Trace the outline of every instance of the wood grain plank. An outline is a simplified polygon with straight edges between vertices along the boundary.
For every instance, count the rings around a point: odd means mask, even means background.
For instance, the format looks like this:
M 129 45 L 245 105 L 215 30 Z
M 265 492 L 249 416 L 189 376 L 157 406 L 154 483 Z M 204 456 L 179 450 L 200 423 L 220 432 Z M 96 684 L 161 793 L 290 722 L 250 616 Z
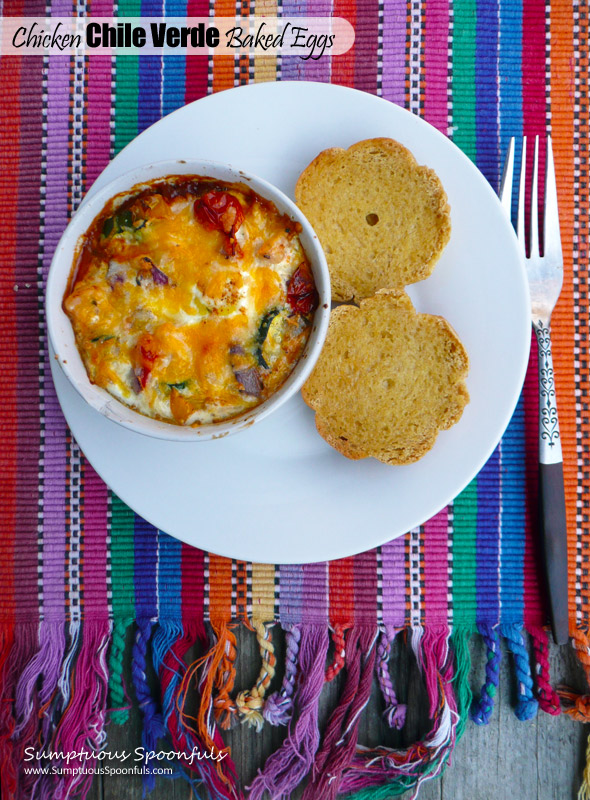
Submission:
M 98 775 L 94 779 L 87 795 L 86 800 L 103 800 L 103 780 L 102 776 Z
M 402 731 L 391 730 L 382 717 L 385 706 L 377 681 L 374 681 L 370 700 L 361 719 L 359 727 L 359 743 L 368 746 L 375 746 L 382 744 L 393 748 L 406 747 L 418 738 L 422 738 L 430 731 L 431 723 L 428 717 L 428 701 L 426 691 L 418 670 L 413 652 L 403 641 L 403 637 L 398 636 L 394 642 L 390 664 L 390 673 L 398 702 L 408 704 L 406 723 Z M 420 791 L 420 800 L 441 800 L 441 784 L 439 780 L 432 780 L 423 784 Z
M 536 742 L 537 736 L 538 716 L 531 720 L 522 722 L 517 719 L 513 710 L 517 700 L 517 687 L 512 657 L 503 647 L 503 655 L 500 673 L 500 687 L 498 709 L 498 720 L 499 728 L 497 761 L 495 770 L 497 777 L 506 783 L 506 779 L 510 774 L 512 791 L 516 797 L 529 798 L 536 798 L 538 776 Z
M 502 733 L 498 708 L 503 701 L 503 689 L 501 685 L 496 698 L 496 708 L 487 726 L 479 726 L 469 721 L 462 738 L 457 744 L 449 766 L 442 779 L 442 800 L 471 800 L 476 797 L 480 800 L 496 799 L 504 795 L 497 794 L 504 782 L 505 775 L 501 774 L 499 756 Z M 473 637 L 470 648 L 472 659 L 471 683 L 474 693 L 478 693 L 484 679 L 485 649 L 483 642 L 479 637 Z

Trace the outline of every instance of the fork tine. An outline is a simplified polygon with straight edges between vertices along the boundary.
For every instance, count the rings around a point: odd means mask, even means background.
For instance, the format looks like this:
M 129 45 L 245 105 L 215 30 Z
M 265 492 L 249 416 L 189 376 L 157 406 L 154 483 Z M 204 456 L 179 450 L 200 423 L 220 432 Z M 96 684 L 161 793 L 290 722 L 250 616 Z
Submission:
M 511 220 L 512 202 L 513 177 L 514 171 L 514 154 L 515 138 L 511 137 L 506 155 L 500 188 L 500 200 L 509 220 Z
M 521 161 L 520 171 L 518 204 L 517 223 L 517 234 L 523 253 L 526 258 L 526 243 L 525 220 L 526 172 L 526 153 L 527 137 L 523 137 Z
M 556 180 L 554 162 L 552 148 L 551 137 L 547 137 L 546 169 L 545 192 L 544 237 L 544 256 L 549 257 L 554 260 L 556 264 L 561 263 L 562 255 L 561 239 L 560 235 Z
M 538 207 L 538 173 L 539 151 L 539 135 L 535 136 L 533 171 L 530 212 L 530 257 L 535 258 L 539 256 L 539 230 Z

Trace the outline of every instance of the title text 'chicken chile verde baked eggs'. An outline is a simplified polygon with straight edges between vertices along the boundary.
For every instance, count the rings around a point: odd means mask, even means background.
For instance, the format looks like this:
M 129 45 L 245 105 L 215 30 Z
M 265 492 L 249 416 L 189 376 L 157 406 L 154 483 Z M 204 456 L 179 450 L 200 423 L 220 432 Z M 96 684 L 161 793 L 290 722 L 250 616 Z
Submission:
M 310 262 L 301 242 L 302 225 L 244 183 L 180 173 L 143 182 L 111 198 L 79 239 L 62 306 L 73 327 L 76 345 L 91 383 L 146 417 L 181 426 L 196 427 L 233 419 L 263 403 L 282 386 L 300 359 L 308 341 L 319 298 Z

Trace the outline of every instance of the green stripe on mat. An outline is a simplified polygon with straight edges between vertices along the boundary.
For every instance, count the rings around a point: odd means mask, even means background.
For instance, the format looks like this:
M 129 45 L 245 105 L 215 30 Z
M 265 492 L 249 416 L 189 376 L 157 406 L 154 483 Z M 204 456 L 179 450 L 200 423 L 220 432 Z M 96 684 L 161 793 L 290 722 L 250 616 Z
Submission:
M 115 495 L 111 494 L 111 518 L 112 522 L 111 553 L 112 608 L 115 619 L 125 617 L 135 617 L 134 587 L 134 512 Z
M 115 155 L 138 134 L 138 113 L 137 109 L 138 87 L 139 57 L 134 55 L 125 55 L 116 57 L 115 119 Z M 118 16 L 139 17 L 141 13 L 141 0 L 122 0 L 118 5 Z
M 452 95 L 452 120 L 453 140 L 472 160 L 476 161 L 476 96 L 475 91 L 476 79 L 475 70 L 477 10 L 476 0 L 456 0 L 453 4 Z M 470 629 L 474 628 L 476 620 L 476 543 L 477 521 L 477 478 L 455 499 L 453 507 L 454 522 L 453 545 L 453 626 Z
M 134 572 L 134 512 L 119 499 L 115 494 L 111 493 L 110 503 L 111 511 L 111 578 L 113 625 L 112 642 L 109 654 L 109 680 L 110 702 L 113 711 L 111 717 L 113 721 L 119 724 L 125 723 L 128 718 L 127 700 L 122 682 L 123 662 L 125 650 L 125 638 L 127 629 L 135 617 Z
M 477 515 L 477 480 L 473 480 L 468 486 L 454 501 L 453 514 L 453 625 L 462 628 L 474 628 L 476 620 L 476 545 Z
M 453 140 L 474 162 L 476 157 L 476 85 L 475 62 L 477 15 L 475 0 L 456 0 L 453 4 L 452 91 L 453 103 L 453 118 L 452 122 Z
M 112 643 L 109 655 L 109 685 L 112 721 L 123 725 L 128 719 L 128 700 L 125 693 L 122 677 L 126 632 L 135 617 L 134 578 L 134 513 L 115 495 L 111 492 L 111 573 L 113 626 Z M 138 103 L 139 57 L 131 55 L 116 56 L 114 153 L 118 154 L 138 133 Z M 141 0 L 120 0 L 117 10 L 118 16 L 140 17 L 141 11 Z

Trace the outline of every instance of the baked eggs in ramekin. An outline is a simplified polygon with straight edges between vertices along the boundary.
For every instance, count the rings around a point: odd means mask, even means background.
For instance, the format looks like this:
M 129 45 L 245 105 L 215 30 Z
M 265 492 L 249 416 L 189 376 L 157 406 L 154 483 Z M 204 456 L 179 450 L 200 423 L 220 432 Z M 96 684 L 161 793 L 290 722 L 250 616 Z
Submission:
M 164 162 L 140 167 L 116 179 L 82 204 L 65 231 L 54 255 L 47 282 L 46 307 L 49 340 L 59 365 L 79 394 L 100 413 L 125 427 L 150 436 L 172 440 L 212 439 L 242 430 L 265 417 L 300 390 L 315 363 L 326 334 L 330 307 L 330 282 L 324 254 L 315 233 L 299 209 L 287 196 L 265 181 L 228 165 L 193 160 Z

